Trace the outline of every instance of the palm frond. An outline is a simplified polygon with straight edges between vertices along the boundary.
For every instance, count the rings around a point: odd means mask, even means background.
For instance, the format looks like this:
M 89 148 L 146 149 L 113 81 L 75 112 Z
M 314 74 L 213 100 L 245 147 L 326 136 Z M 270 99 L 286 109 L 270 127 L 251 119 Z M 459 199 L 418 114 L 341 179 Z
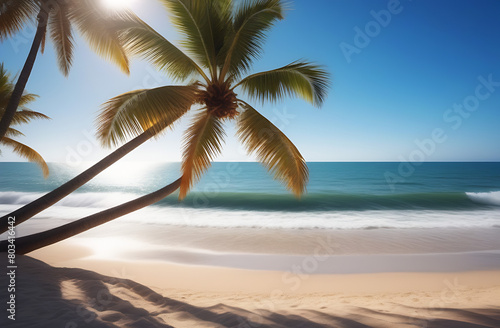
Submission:
M 9 86 L 11 85 L 10 78 L 10 74 L 4 66 L 4 63 L 0 63 L 0 90 L 2 90 L 7 86 L 11 87 Z
M 283 14 L 285 7 L 283 0 L 266 0 L 252 1 L 246 0 L 239 8 L 235 15 L 232 34 L 226 42 L 225 60 L 221 75 L 222 80 L 228 72 L 235 78 L 236 78 L 249 69 L 253 60 L 259 57 L 262 51 L 262 46 L 266 39 L 266 33 L 274 24 L 278 20 L 283 19 Z
M 233 21 L 234 5 L 233 0 L 214 0 L 212 4 L 210 17 L 212 18 L 211 25 L 212 37 L 213 37 L 216 66 L 222 69 L 227 55 L 227 40 L 234 34 Z
M 33 94 L 29 93 L 24 93 L 21 97 L 18 109 L 15 114 L 11 123 L 12 126 L 27 123 L 35 119 L 50 119 L 49 117 L 43 114 L 29 109 L 24 107 L 38 98 L 38 95 Z M 0 63 L 0 118 L 3 116 L 4 112 L 12 93 L 14 87 L 13 83 L 10 79 L 10 75 L 4 68 L 2 63 Z
M 22 132 L 9 126 L 6 132 L 5 136 L 0 140 L 0 144 L 11 148 L 15 153 L 40 166 L 43 172 L 44 177 L 49 176 L 49 169 L 43 158 L 33 149 L 11 138 L 25 135 Z M 46 115 L 28 109 L 23 106 L 35 100 L 39 96 L 32 94 L 26 93 L 21 96 L 20 106 L 14 115 L 11 125 L 18 125 L 23 123 L 27 123 L 34 119 L 49 119 Z M 12 93 L 13 88 L 13 84 L 10 78 L 10 74 L 4 69 L 3 64 L 0 64 L 0 118 L 4 116 L 5 109 Z
M 19 105 L 20 106 L 25 106 L 30 103 L 36 100 L 39 96 L 35 94 L 26 93 L 22 95 L 21 98 Z
M 28 123 L 33 120 L 40 119 L 49 119 L 51 118 L 41 113 L 27 109 L 21 109 L 23 110 L 18 110 L 15 114 L 11 124 L 11 126 Z
M 17 32 L 22 29 L 25 24 L 31 20 L 37 17 L 39 8 L 38 1 L 30 0 L 0 0 L 0 41 L 4 40 L 12 36 Z
M 40 50 L 41 54 L 44 54 L 46 45 L 47 33 L 47 29 L 45 29 L 43 34 L 42 35 L 42 39 L 40 45 Z
M 10 147 L 13 151 L 15 153 L 31 162 L 36 163 L 42 170 L 44 177 L 47 178 L 49 174 L 49 169 L 45 161 L 41 155 L 37 152 L 31 148 L 19 142 L 7 137 L 3 137 L 0 141 L 0 144 Z
M 49 21 L 50 36 L 54 44 L 58 58 L 58 64 L 60 69 L 65 76 L 68 76 L 73 59 L 73 53 L 74 45 L 71 24 L 69 17 L 68 7 L 65 2 L 60 2 L 58 7 L 50 12 Z
M 319 107 L 325 101 L 330 83 L 329 73 L 322 67 L 311 63 L 299 61 L 277 69 L 254 74 L 247 77 L 240 81 L 236 86 L 241 86 L 250 98 L 258 100 L 262 102 L 269 101 L 274 102 L 279 101 L 288 96 L 297 96 Z
M 22 132 L 18 130 L 11 127 L 9 127 L 6 132 L 5 136 L 10 138 L 22 136 L 25 136 Z
M 121 13 L 103 10 L 97 1 L 91 0 L 79 0 L 70 2 L 70 12 L 69 16 L 71 23 L 72 21 L 86 40 L 91 48 L 98 54 L 104 58 L 110 60 L 119 66 L 123 72 L 129 74 L 129 61 L 122 44 L 119 31 L 116 27 L 116 21 L 125 20 L 133 19 L 125 12 Z
M 24 106 L 34 101 L 38 98 L 38 95 L 33 94 L 29 93 L 24 93 L 21 97 L 18 109 L 15 114 L 11 123 L 11 126 L 16 125 L 28 123 L 32 120 L 37 119 L 50 119 L 49 117 L 43 114 L 29 109 Z M 3 64 L 0 62 L 0 118 L 3 116 L 4 112 L 12 93 L 14 86 L 10 79 L 10 75 L 4 68 Z
M 154 126 L 159 130 L 155 131 L 159 133 L 178 119 L 190 108 L 195 101 L 197 90 L 197 86 L 165 86 L 158 88 L 132 91 L 118 96 L 111 99 L 103 105 L 101 112 L 97 119 L 97 134 L 98 138 L 105 146 L 116 145 L 140 134 Z
M 225 135 L 221 121 L 214 116 L 209 114 L 206 110 L 202 110 L 195 116 L 192 124 L 185 133 L 183 150 L 182 175 L 179 198 L 183 200 L 192 186 L 210 166 L 212 161 L 221 151 L 223 139 Z
M 275 179 L 281 181 L 298 197 L 304 193 L 308 179 L 308 171 L 306 163 L 304 159 L 293 143 L 273 124 L 249 105 L 245 103 L 243 105 L 244 111 L 239 115 L 237 135 L 247 149 L 249 153 L 255 153 L 259 161 L 274 175 Z
M 172 22 L 185 37 L 182 44 L 187 50 L 191 54 L 205 67 L 209 69 L 213 77 L 216 73 L 218 51 L 223 47 L 225 36 L 225 31 L 228 26 L 229 20 L 224 21 L 224 19 L 229 19 L 230 16 L 225 15 L 229 10 L 227 0 L 206 0 L 202 1 L 196 0 L 163 0 L 163 2 L 172 15 Z
M 116 25 L 121 32 L 121 37 L 128 52 L 132 55 L 140 56 L 153 64 L 159 69 L 168 73 L 173 78 L 177 80 L 185 80 L 197 72 L 204 77 L 205 81 L 209 81 L 200 67 L 187 55 L 144 22 L 137 17 L 133 20 L 120 22 Z
M 3 114 L 3 111 L 7 105 L 11 95 L 14 88 L 14 86 L 11 81 L 10 79 L 10 75 L 4 67 L 3 63 L 0 63 L 0 116 L 4 115 Z

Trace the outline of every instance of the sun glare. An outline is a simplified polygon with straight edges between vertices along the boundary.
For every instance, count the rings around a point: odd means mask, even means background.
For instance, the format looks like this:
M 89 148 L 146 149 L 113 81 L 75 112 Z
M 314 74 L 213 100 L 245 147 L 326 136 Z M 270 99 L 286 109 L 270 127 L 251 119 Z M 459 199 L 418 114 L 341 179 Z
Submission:
M 151 162 L 118 162 L 100 175 L 98 181 L 105 185 L 122 186 L 135 187 L 142 186 L 146 183 L 145 181 L 152 170 L 162 165 L 161 163 Z
M 116 9 L 114 10 L 123 9 L 129 7 L 133 0 L 102 0 L 105 6 L 110 9 Z

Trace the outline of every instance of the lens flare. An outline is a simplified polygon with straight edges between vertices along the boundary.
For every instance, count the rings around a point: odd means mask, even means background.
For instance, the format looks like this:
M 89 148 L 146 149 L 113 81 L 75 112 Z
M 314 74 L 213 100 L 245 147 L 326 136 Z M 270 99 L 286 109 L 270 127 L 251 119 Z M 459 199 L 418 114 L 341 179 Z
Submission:
M 129 7 L 133 1 L 134 0 L 102 0 L 104 5 L 108 8 L 111 9 L 119 10 L 120 9 L 124 9 Z

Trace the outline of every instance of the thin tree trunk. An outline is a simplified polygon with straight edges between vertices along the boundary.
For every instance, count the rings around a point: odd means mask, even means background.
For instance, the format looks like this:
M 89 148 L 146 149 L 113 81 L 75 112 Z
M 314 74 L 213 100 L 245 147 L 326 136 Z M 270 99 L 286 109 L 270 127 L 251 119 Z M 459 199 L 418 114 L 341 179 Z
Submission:
M 155 131 L 159 128 L 154 126 L 135 138 L 125 144 L 106 157 L 102 160 L 91 167 L 71 180 L 50 192 L 28 204 L 0 218 L 0 234 L 8 230 L 8 217 L 15 217 L 15 226 L 25 221 L 56 203 L 89 181 L 104 170 L 133 150 L 155 135 Z
M 43 37 L 46 32 L 48 13 L 45 7 L 42 5 L 38 17 L 37 30 L 31 48 L 24 66 L 20 74 L 6 108 L 4 114 L 0 120 L 0 140 L 4 137 L 6 132 L 10 125 L 14 117 L 18 107 L 34 65 Z
M 165 187 L 147 195 L 103 211 L 78 220 L 68 224 L 43 232 L 15 239 L 15 247 L 16 254 L 22 255 L 41 248 L 58 242 L 76 235 L 127 214 L 155 203 L 161 200 L 179 188 L 181 178 Z M 9 243 L 5 240 L 0 242 L 0 252 L 7 252 Z

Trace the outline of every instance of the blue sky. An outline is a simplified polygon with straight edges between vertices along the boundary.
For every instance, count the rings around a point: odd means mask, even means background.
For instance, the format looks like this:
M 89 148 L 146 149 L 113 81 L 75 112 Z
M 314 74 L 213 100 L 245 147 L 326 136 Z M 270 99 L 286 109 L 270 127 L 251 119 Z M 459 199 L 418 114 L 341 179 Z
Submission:
M 496 0 L 465 1 L 461 0 L 317 0 L 311 1 L 295 0 L 283 21 L 279 22 L 269 35 L 264 57 L 254 65 L 255 72 L 285 65 L 297 59 L 306 58 L 325 65 L 333 76 L 332 89 L 323 108 L 317 109 L 300 100 L 289 100 L 275 105 L 255 106 L 289 136 L 308 161 L 398 161 L 409 160 L 442 161 L 500 161 L 500 28 L 500 2 Z M 52 121 L 40 121 L 21 127 L 26 136 L 22 141 L 39 151 L 47 161 L 75 164 L 81 161 L 98 161 L 112 150 L 100 148 L 93 135 L 95 131 L 94 120 L 102 103 L 118 94 L 140 88 L 172 84 L 170 80 L 140 60 L 133 60 L 130 77 L 122 74 L 119 69 L 91 52 L 83 40 L 78 39 L 73 69 L 67 79 L 59 73 L 52 47 L 48 44 L 46 52 L 38 58 L 27 89 L 41 96 L 31 107 L 52 117 Z M 149 142 L 126 157 L 127 161 L 179 161 L 181 157 L 182 134 L 189 121 L 187 116 L 171 131 L 157 140 Z M 19 72 L 27 55 L 34 32 L 32 27 L 0 44 L 0 59 L 13 74 Z M 131 6 L 143 19 L 172 41 L 180 40 L 168 20 L 167 12 L 154 0 L 135 0 Z M 251 161 L 234 136 L 234 128 L 229 123 L 226 147 L 220 161 Z M 20 161 L 18 157 L 3 149 L 0 161 Z

